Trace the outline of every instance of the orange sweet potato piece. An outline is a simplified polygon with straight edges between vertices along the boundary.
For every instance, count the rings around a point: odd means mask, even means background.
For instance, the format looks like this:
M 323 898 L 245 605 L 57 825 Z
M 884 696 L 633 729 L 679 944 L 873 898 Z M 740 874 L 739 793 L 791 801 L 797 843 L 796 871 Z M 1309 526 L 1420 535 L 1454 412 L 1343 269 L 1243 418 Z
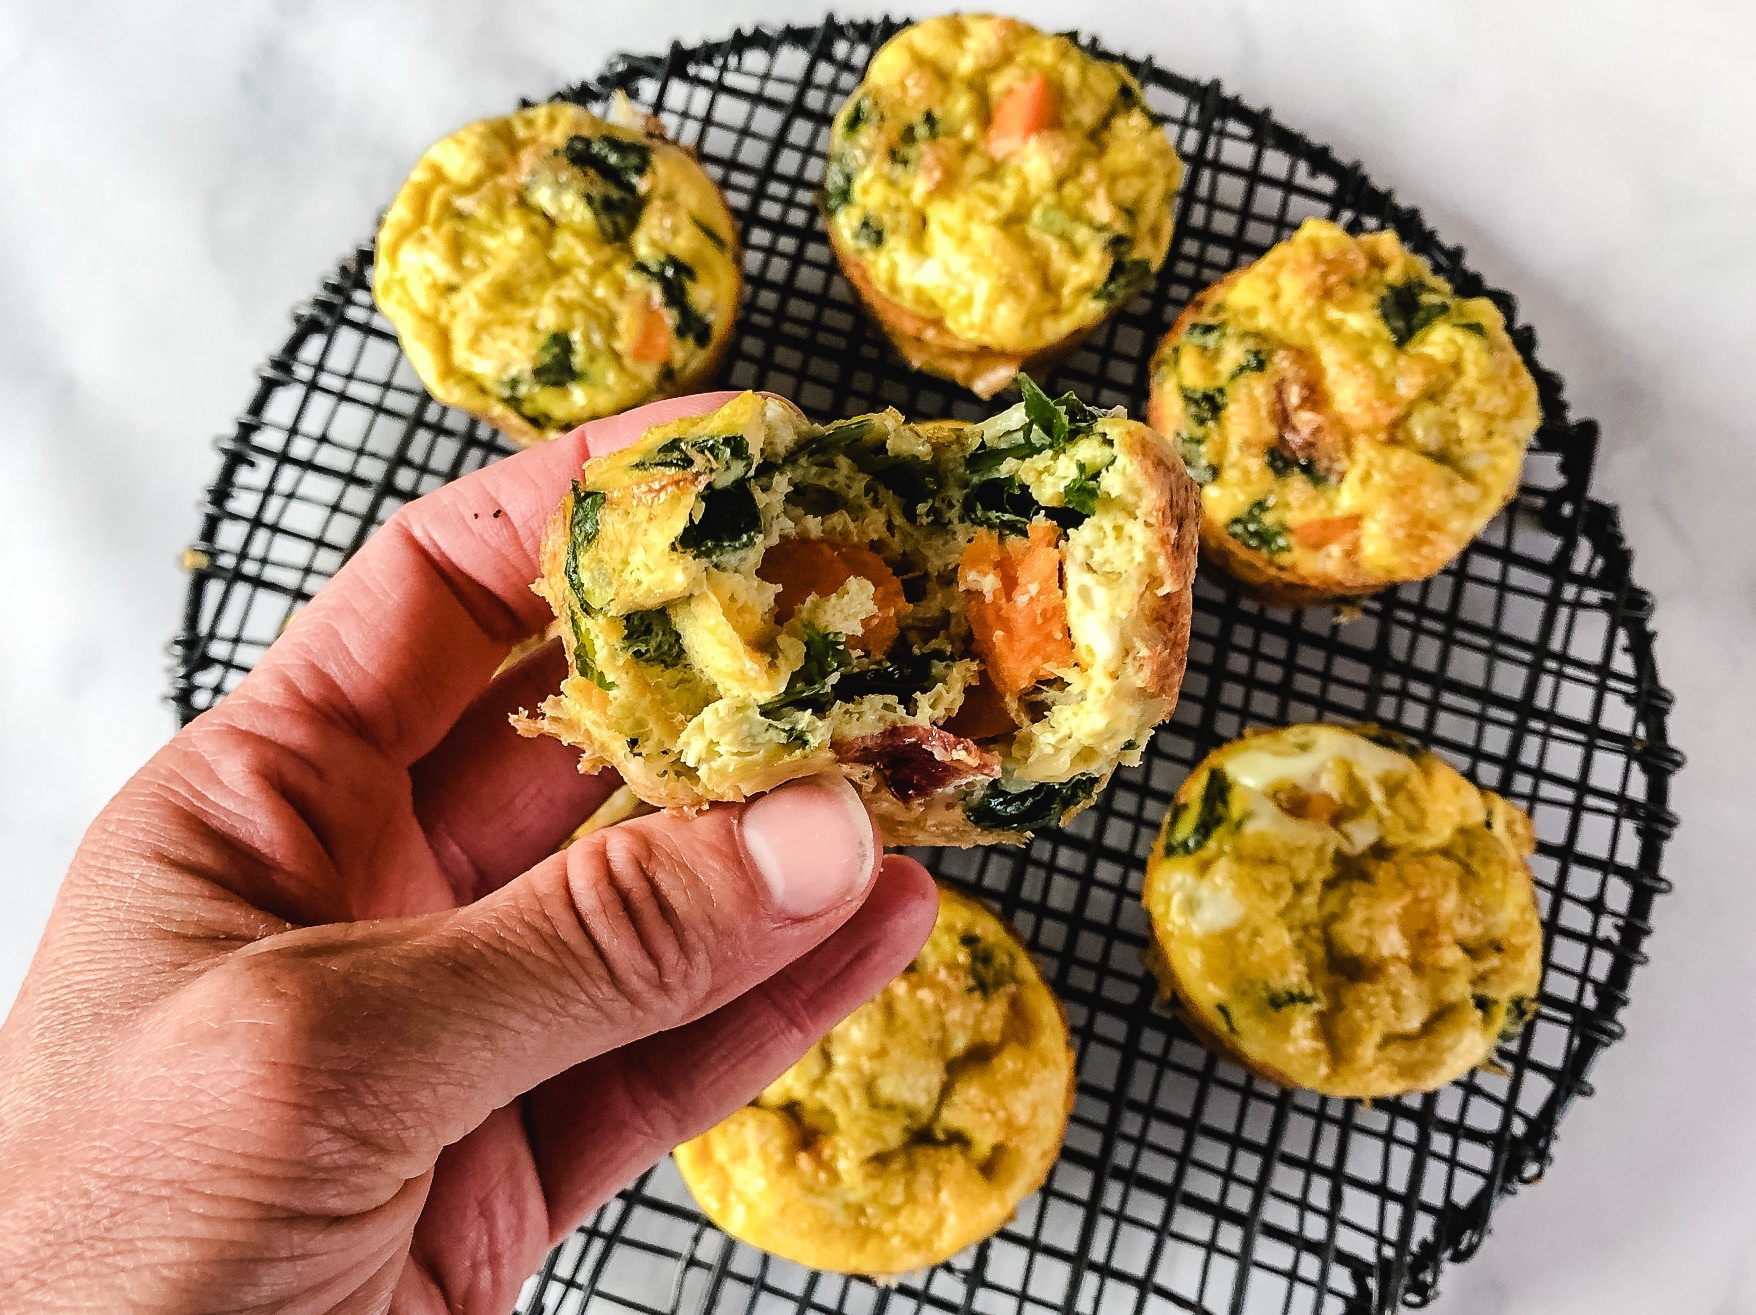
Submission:
M 1342 541 L 1359 531 L 1362 517 L 1356 513 L 1307 521 L 1289 528 L 1288 535 L 1298 546 L 1314 551 Z
M 1045 74 L 1033 73 L 1007 89 L 993 109 L 986 141 L 989 152 L 998 157 L 1010 153 L 1036 133 L 1059 126 L 1059 109 L 1054 90 Z
M 639 329 L 629 349 L 629 358 L 635 362 L 648 363 L 662 362 L 669 358 L 672 345 L 672 336 L 669 324 L 662 309 L 656 302 L 648 300 L 639 323 Z
M 876 612 L 866 618 L 858 635 L 849 637 L 849 648 L 877 656 L 887 652 L 899 634 L 899 615 L 907 604 L 900 581 L 883 559 L 865 545 L 832 540 L 784 539 L 767 550 L 757 570 L 758 577 L 781 588 L 775 603 L 778 622 L 783 625 L 810 596 L 828 597 L 856 574 L 873 583 Z
M 1071 665 L 1073 654 L 1061 577 L 1061 558 L 1056 527 L 1041 523 L 1032 525 L 1027 539 L 1013 536 L 1002 539 L 989 530 L 980 530 L 966 549 L 959 567 L 959 581 L 975 647 L 999 692 L 1010 699 L 1051 673 L 1053 667 Z

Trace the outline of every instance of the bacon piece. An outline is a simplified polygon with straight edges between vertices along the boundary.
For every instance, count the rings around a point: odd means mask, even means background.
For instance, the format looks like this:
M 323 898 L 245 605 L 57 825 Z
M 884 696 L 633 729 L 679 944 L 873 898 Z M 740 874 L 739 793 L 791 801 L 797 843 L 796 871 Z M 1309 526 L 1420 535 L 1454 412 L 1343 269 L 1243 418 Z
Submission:
M 842 761 L 877 767 L 891 793 L 902 803 L 912 803 L 942 791 L 978 780 L 991 779 L 1000 775 L 1000 758 L 972 742 L 936 727 L 904 723 L 876 733 L 836 743 L 833 750 Z

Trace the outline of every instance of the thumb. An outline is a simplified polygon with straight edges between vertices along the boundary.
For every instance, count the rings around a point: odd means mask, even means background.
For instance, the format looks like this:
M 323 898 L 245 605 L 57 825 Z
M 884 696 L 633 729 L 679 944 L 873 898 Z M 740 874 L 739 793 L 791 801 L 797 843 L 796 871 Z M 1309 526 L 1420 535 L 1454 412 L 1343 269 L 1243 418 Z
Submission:
M 260 941 L 198 984 L 220 994 L 211 1002 L 280 1054 L 274 1093 L 320 1121 L 337 1120 L 349 1143 L 363 1139 L 416 1174 L 498 1108 L 569 1068 L 643 1037 L 696 1020 L 762 982 L 828 937 L 857 910 L 875 880 L 880 850 L 873 826 L 852 787 L 836 775 L 789 783 L 747 805 L 716 807 L 694 817 L 660 813 L 596 833 L 542 863 L 475 904 L 443 914 L 303 929 Z M 308 1100 L 284 1089 L 289 1080 L 317 1084 Z M 238 1058 L 238 1037 L 222 1042 Z

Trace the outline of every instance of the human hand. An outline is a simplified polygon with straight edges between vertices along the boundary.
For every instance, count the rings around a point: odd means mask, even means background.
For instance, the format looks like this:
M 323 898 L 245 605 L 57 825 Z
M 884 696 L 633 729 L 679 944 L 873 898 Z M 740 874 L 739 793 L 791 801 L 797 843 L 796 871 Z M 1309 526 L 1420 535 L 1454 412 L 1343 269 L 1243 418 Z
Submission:
M 838 778 L 792 783 L 749 805 L 637 819 L 551 851 L 616 783 L 578 775 L 571 750 L 514 736 L 506 715 L 557 687 L 565 663 L 553 646 L 489 683 L 508 647 L 549 619 L 530 589 L 542 526 L 587 452 L 617 447 L 653 424 L 720 404 L 715 395 L 653 405 L 520 454 L 403 508 L 315 598 L 232 694 L 177 735 L 110 803 L 83 840 L 0 1044 L 0 1310 L 506 1312 L 544 1253 L 601 1202 L 682 1140 L 728 1116 L 907 964 L 932 927 L 936 894 L 918 863 L 885 857 L 853 790 Z

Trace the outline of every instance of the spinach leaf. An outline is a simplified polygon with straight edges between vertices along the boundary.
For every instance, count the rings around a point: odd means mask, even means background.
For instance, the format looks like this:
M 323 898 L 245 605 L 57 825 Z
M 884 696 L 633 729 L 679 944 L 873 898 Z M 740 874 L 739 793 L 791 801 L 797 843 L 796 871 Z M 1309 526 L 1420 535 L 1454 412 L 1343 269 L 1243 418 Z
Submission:
M 692 215 L 691 221 L 694 225 L 719 252 L 724 253 L 729 252 L 729 245 L 728 240 L 700 218 Z
M 657 283 L 662 301 L 676 316 L 676 332 L 679 337 L 692 340 L 697 347 L 705 347 L 711 339 L 712 323 L 693 306 L 688 297 L 687 285 L 698 277 L 692 266 L 673 255 L 667 254 L 656 262 L 636 262 L 632 269 Z
M 1184 330 L 1181 336 L 1186 343 L 1206 348 L 1214 346 L 1225 333 L 1225 325 L 1215 322 L 1196 321 L 1189 324 Z
M 754 547 L 761 539 L 763 530 L 760 510 L 749 483 L 738 483 L 722 488 L 708 488 L 700 496 L 701 514 L 679 533 L 675 542 L 678 549 L 712 561 L 717 561 Z
M 1274 506 L 1274 498 L 1270 496 L 1255 501 L 1240 515 L 1227 522 L 1226 529 L 1232 537 L 1253 550 L 1277 556 L 1289 551 L 1289 543 L 1284 526 L 1268 519 L 1266 513 Z
M 825 168 L 822 190 L 822 203 L 826 214 L 832 216 L 850 203 L 857 170 L 845 152 L 838 152 L 831 155 Z
M 800 666 L 791 676 L 782 695 L 760 706 L 762 714 L 772 719 L 774 714 L 789 711 L 807 711 L 821 715 L 838 696 L 833 690 L 838 674 L 851 664 L 852 658 L 841 632 L 824 630 L 808 623 L 804 627 L 805 654 Z
M 1217 477 L 1218 469 L 1206 460 L 1204 442 L 1201 436 L 1180 430 L 1174 437 L 1179 456 L 1191 478 L 1201 485 L 1209 484 Z
M 815 452 L 839 450 L 858 469 L 895 495 L 905 510 L 911 513 L 936 496 L 939 488 L 939 474 L 928 460 L 909 453 L 891 454 L 876 420 L 861 418 L 831 427 L 805 447 L 795 450 L 795 455 L 810 455 Z
M 996 530 L 1000 534 L 1027 535 L 1030 521 L 1043 509 L 1016 475 L 1002 478 L 992 478 L 973 485 L 968 489 L 963 500 L 963 512 L 966 519 L 975 524 Z
M 1086 802 L 1095 794 L 1099 781 L 1096 774 L 1081 774 L 1061 783 L 1034 783 L 1018 788 L 1008 788 L 999 781 L 992 782 L 977 796 L 965 805 L 965 814 L 974 826 L 990 830 L 1030 831 L 1059 822 L 1072 809 Z
M 853 239 L 856 245 L 868 249 L 874 249 L 882 246 L 884 239 L 884 228 L 868 215 L 863 217 L 853 233 Z
M 1277 447 L 1270 447 L 1264 454 L 1265 461 L 1273 474 L 1278 478 L 1284 478 L 1295 471 L 1303 475 L 1314 484 L 1321 485 L 1329 482 L 1321 471 L 1310 458 L 1293 458 Z
M 1227 1004 L 1220 1002 L 1215 1005 L 1216 1011 L 1220 1014 L 1228 1029 L 1234 1035 L 1238 1036 L 1239 1032 L 1230 1009 Z
M 588 490 L 576 479 L 572 484 L 573 505 L 569 515 L 569 549 L 565 564 L 565 575 L 571 594 L 583 605 L 585 593 L 580 570 L 580 559 L 588 552 L 599 533 L 601 513 L 606 499 L 606 493 Z
M 1030 422 L 1047 440 L 1048 448 L 1058 451 L 1067 444 L 1070 430 L 1069 418 L 1028 375 L 1020 373 L 1018 379 L 1026 415 Z
M 1111 238 L 1108 244 L 1111 255 L 1111 265 L 1104 279 L 1091 295 L 1101 302 L 1126 301 L 1149 285 L 1154 277 L 1150 260 L 1129 257 L 1133 241 L 1125 234 L 1117 234 Z
M 1282 990 L 1270 987 L 1267 992 L 1266 998 L 1269 1009 L 1277 1012 L 1295 1005 L 1314 1005 L 1320 1003 L 1320 998 L 1316 994 L 1295 988 Z
M 1232 381 L 1251 373 L 1261 372 L 1266 369 L 1268 359 L 1266 353 L 1257 348 L 1248 348 L 1243 354 L 1238 365 L 1230 377 Z
M 1099 482 L 1102 470 L 1089 472 L 1081 463 L 1078 477 L 1067 484 L 1063 491 L 1064 504 L 1084 517 L 1095 514 L 1099 492 Z
M 644 209 L 645 200 L 637 194 L 618 191 L 590 191 L 585 194 L 585 200 L 604 239 L 610 242 L 621 242 L 626 240 L 637 225 Z
M 838 702 L 876 694 L 891 694 L 900 700 L 912 697 L 940 683 L 934 669 L 936 664 L 952 662 L 951 654 L 943 650 L 926 650 L 915 652 L 905 651 L 892 653 L 890 660 L 861 668 L 844 671 L 836 684 L 835 697 Z
M 1163 854 L 1168 858 L 1191 856 L 1204 848 L 1227 819 L 1230 797 L 1230 781 L 1223 769 L 1213 769 L 1208 774 L 1199 800 L 1176 804 L 1167 833 Z
M 843 134 L 849 136 L 855 135 L 870 122 L 877 122 L 878 115 L 869 98 L 863 96 L 854 100 L 850 105 L 843 120 L 842 127 Z
M 1472 333 L 1476 336 L 1484 338 L 1488 335 L 1484 325 L 1471 321 L 1457 323 L 1454 327 L 1460 330 Z
M 998 989 L 1016 982 L 1016 969 L 1011 953 L 1004 948 L 985 944 L 976 933 L 965 932 L 959 938 L 960 943 L 969 953 L 971 983 L 966 992 L 988 998 Z
M 650 165 L 651 150 L 646 144 L 611 135 L 590 137 L 576 135 L 569 138 L 562 149 L 567 160 L 575 166 L 595 173 L 616 189 L 628 193 L 637 192 L 639 179 L 644 176 Z
M 1447 313 L 1451 306 L 1451 299 L 1418 278 L 1388 287 L 1378 303 L 1379 314 L 1396 346 L 1401 350 L 1424 329 Z
M 668 611 L 662 608 L 632 611 L 623 617 L 623 643 L 628 652 L 637 659 L 671 669 L 683 664 L 685 656 L 681 638 Z
M 1202 389 L 1179 388 L 1187 419 L 1197 428 L 1208 428 L 1224 410 L 1227 402 L 1227 391 L 1222 387 Z
M 711 488 L 724 488 L 743 479 L 751 473 L 754 465 L 747 442 L 742 435 L 725 435 L 678 436 L 666 441 L 649 456 L 632 464 L 639 469 L 687 470 L 705 463 L 712 472 Z
M 575 669 L 580 676 L 591 681 L 607 692 L 615 690 L 617 685 L 597 664 L 593 638 L 585 623 L 582 608 L 568 608 L 567 613 L 572 634 L 574 663 Z
M 573 347 L 570 333 L 554 332 L 545 336 L 538 345 L 532 370 L 532 378 L 537 384 L 545 386 L 565 386 L 579 377 L 573 361 Z

